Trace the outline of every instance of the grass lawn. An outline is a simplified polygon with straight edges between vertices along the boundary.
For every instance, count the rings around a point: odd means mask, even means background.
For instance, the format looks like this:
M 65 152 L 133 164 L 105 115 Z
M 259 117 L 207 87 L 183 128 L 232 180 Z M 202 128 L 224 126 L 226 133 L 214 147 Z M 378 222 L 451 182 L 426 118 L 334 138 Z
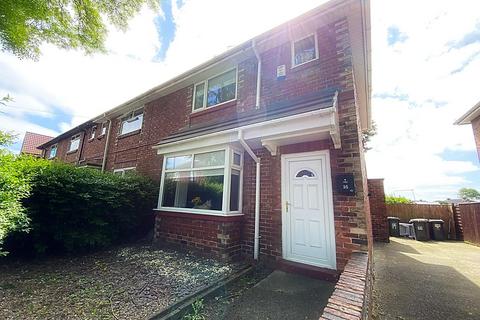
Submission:
M 158 249 L 145 244 L 114 249 L 93 254 L 75 257 L 53 258 L 38 260 L 24 260 L 0 259 L 0 319 L 143 319 L 201 288 L 235 272 L 241 265 L 222 263 L 188 254 L 166 249 Z

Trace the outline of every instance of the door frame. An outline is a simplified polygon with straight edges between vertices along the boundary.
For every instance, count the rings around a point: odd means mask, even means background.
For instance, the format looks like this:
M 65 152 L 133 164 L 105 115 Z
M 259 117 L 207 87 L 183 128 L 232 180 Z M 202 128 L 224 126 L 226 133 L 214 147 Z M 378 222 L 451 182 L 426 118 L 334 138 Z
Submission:
M 282 225 L 282 255 L 283 259 L 309 265 L 336 270 L 337 266 L 336 257 L 336 244 L 334 218 L 332 181 L 331 176 L 330 154 L 329 150 L 319 150 L 319 151 L 296 153 L 286 154 L 281 154 L 281 203 Z M 321 159 L 322 157 L 325 161 L 325 173 L 326 177 L 324 177 L 327 196 L 326 212 L 328 224 L 329 224 L 326 229 L 330 234 L 330 248 L 329 257 L 332 262 L 331 265 L 316 264 L 308 261 L 302 261 L 298 259 L 287 258 L 287 250 L 290 244 L 286 243 L 291 240 L 287 235 L 287 226 L 286 222 L 287 217 L 286 208 L 286 185 L 289 180 L 287 166 L 289 160 L 295 159 L 302 160 L 302 159 L 309 160 Z

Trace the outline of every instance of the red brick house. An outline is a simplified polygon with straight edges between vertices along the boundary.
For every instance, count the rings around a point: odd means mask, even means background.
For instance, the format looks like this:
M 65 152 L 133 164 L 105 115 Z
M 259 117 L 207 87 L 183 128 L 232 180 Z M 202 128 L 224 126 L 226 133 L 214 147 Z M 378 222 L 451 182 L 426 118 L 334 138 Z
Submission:
M 471 124 L 472 126 L 473 131 L 476 144 L 477 151 L 479 159 L 480 161 L 480 102 L 477 103 L 477 104 L 468 111 L 455 122 L 456 125 L 462 125 Z
M 361 0 L 334 0 L 250 40 L 179 76 L 148 91 L 44 144 L 44 156 L 82 165 L 92 165 L 122 174 L 131 169 L 159 181 L 159 199 L 156 214 L 155 236 L 156 240 L 204 251 L 224 258 L 249 257 L 336 270 L 343 269 L 352 252 L 367 250 L 371 232 L 367 185 L 361 133 L 371 125 L 370 107 L 371 75 L 369 2 Z
M 20 152 L 20 154 L 24 154 L 31 155 L 36 157 L 40 157 L 42 154 L 42 150 L 38 148 L 38 147 L 51 140 L 53 137 L 36 133 L 28 132 L 28 130 L 25 134 L 22 144 Z

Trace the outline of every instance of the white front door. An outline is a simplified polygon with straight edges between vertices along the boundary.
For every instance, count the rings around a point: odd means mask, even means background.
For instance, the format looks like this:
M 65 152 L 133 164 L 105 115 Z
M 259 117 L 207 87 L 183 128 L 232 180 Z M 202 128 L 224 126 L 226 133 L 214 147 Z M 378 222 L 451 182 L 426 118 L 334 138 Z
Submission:
M 335 237 L 334 230 L 333 205 L 329 155 L 328 151 L 318 151 L 318 152 L 282 155 L 282 205 L 283 253 L 284 258 L 288 260 L 336 270 Z

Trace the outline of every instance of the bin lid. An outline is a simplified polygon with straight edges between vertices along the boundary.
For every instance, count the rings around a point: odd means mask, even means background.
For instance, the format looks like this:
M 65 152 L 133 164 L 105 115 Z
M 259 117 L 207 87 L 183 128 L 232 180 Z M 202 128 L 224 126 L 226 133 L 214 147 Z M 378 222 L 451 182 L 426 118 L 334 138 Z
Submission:
M 409 222 L 409 223 L 418 222 L 427 222 L 430 220 L 423 218 L 418 218 L 414 219 L 410 219 Z
M 429 222 L 431 222 L 444 223 L 444 220 L 440 219 L 429 219 Z
M 387 217 L 387 219 L 400 220 L 400 218 L 396 217 Z

